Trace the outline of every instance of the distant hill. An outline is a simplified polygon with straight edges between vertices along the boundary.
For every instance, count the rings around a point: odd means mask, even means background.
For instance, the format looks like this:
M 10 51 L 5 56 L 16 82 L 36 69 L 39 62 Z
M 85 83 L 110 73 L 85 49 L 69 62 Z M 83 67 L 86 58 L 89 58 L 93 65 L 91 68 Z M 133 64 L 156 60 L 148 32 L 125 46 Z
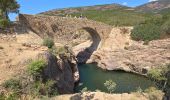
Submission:
M 136 9 L 137 11 L 150 12 L 158 13 L 167 9 L 170 9 L 170 0 L 160 0 L 156 1 L 150 2 L 140 6 L 136 7 Z
M 104 5 L 99 5 L 84 7 L 70 8 L 60 9 L 56 9 L 49 11 L 41 13 L 40 14 L 50 15 L 53 16 L 64 16 L 71 15 L 73 17 L 78 17 L 82 15 L 85 17 L 87 17 L 89 19 L 102 22 L 110 25 L 123 26 L 132 26 L 142 21 L 143 21 L 151 16 L 151 14 L 148 14 L 136 12 L 134 8 L 129 7 L 118 4 L 108 4 Z
M 123 26 L 132 26 L 137 24 L 147 19 L 148 19 L 156 13 L 163 14 L 168 14 L 170 11 L 170 0 L 160 0 L 156 1 L 150 2 L 140 6 L 132 8 L 133 7 L 129 7 L 118 4 L 111 4 L 99 5 L 83 7 L 68 8 L 60 9 L 56 9 L 40 13 L 41 14 L 55 16 L 66 16 L 68 15 L 74 17 L 78 17 L 82 15 L 87 18 L 93 20 L 102 22 L 110 25 Z
M 124 6 L 119 4 L 106 4 L 104 5 L 96 5 L 92 6 L 80 7 L 69 8 L 57 9 L 52 10 L 40 13 L 40 14 L 53 15 L 62 15 L 69 14 L 78 13 L 90 10 L 103 11 L 109 10 L 113 10 L 114 8 L 114 10 L 119 9 L 127 9 L 131 7 Z

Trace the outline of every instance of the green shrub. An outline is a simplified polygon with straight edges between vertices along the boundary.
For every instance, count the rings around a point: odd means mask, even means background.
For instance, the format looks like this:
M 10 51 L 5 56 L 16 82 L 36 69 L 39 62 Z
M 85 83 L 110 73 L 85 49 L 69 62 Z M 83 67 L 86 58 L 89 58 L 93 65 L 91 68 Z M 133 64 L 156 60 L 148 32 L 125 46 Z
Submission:
M 170 35 L 170 19 L 168 20 L 161 26 L 161 30 L 164 36 L 162 37 L 167 37 L 165 36 Z
M 45 69 L 46 65 L 46 64 L 44 60 L 35 60 L 37 61 L 32 61 L 28 66 L 28 71 L 31 75 L 36 77 L 40 76 L 43 70 L 44 67 Z
M 48 96 L 49 97 L 54 96 L 59 94 L 58 91 L 59 90 L 55 87 L 53 86 L 55 86 L 55 82 L 51 80 L 46 81 L 48 82 L 36 81 L 32 84 L 31 85 L 30 87 L 31 89 L 30 93 L 31 91 L 31 95 L 33 95 L 35 97 Z
M 0 26 L 1 28 L 5 28 L 9 26 L 10 24 L 9 20 L 4 19 L 0 19 Z
M 81 93 L 87 92 L 88 90 L 87 86 L 86 88 L 85 86 L 81 91 Z
M 155 87 L 150 87 L 146 89 L 143 91 L 147 93 L 153 92 L 157 90 L 159 90 Z
M 20 89 L 21 89 L 22 86 L 21 85 L 20 81 L 15 79 L 12 79 L 5 81 L 2 85 L 4 88 L 9 89 L 16 91 Z
M 55 55 L 62 54 L 66 54 L 67 51 L 64 46 L 58 47 L 53 46 L 53 47 L 49 49 L 49 53 L 50 52 Z
M 0 100 L 19 100 L 20 97 L 19 96 L 17 93 L 12 92 L 5 95 L 6 94 L 0 94 Z
M 142 87 L 137 87 L 136 92 L 138 93 L 142 93 L 144 91 L 140 88 Z
M 147 75 L 148 77 L 155 81 L 162 81 L 166 80 L 166 78 L 163 74 L 163 70 L 161 69 L 153 69 L 151 70 L 147 73 Z
M 18 100 L 18 99 L 20 96 L 22 92 L 22 86 L 20 81 L 16 79 L 10 79 L 6 81 L 1 85 L 10 93 L 5 94 L 1 94 L 0 96 L 0 100 Z M 1 99 L 2 98 L 4 99 Z
M 131 38 L 134 40 L 139 41 L 140 40 L 145 41 L 149 41 L 157 39 L 161 38 L 160 37 L 161 32 L 160 31 L 160 26 L 150 23 L 145 23 L 147 24 L 142 24 L 135 26 L 133 30 L 132 29 Z
M 137 41 L 141 40 L 145 41 L 149 41 L 163 38 L 167 38 L 167 35 L 169 38 L 170 34 L 170 20 L 169 15 L 166 15 L 162 16 L 155 16 L 148 20 L 146 20 L 143 22 L 135 26 L 133 30 L 132 29 L 131 37 L 133 40 L 137 40 Z
M 45 38 L 43 41 L 43 45 L 49 47 L 47 48 L 52 48 L 54 45 L 54 41 L 50 38 Z
M 146 89 L 144 92 L 148 94 L 148 96 L 149 100 L 161 100 L 164 94 L 161 90 L 158 90 L 158 89 L 154 87 L 149 87 L 151 88 Z
M 0 96 L 0 100 L 5 100 L 6 96 L 5 95 L 1 93 Z
M 105 87 L 107 88 L 108 92 L 113 93 L 111 92 L 115 91 L 116 87 L 116 83 L 111 80 L 107 80 L 104 84 Z
M 73 16 L 80 16 L 82 13 L 84 17 L 85 16 L 89 19 L 105 23 L 110 25 L 119 26 L 133 26 L 149 18 L 152 14 L 140 13 L 133 11 L 122 9 L 118 9 L 104 10 L 100 11 L 102 10 L 89 9 L 91 10 L 86 10 L 79 12 L 70 14 Z

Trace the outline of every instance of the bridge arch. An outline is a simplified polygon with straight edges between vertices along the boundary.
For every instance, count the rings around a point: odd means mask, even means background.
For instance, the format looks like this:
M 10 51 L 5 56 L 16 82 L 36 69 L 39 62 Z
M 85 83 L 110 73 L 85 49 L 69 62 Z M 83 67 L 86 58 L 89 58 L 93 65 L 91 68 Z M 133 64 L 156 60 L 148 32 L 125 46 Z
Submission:
M 37 34 L 42 37 L 49 36 L 51 36 L 54 40 L 63 39 L 60 37 L 64 37 L 64 34 L 68 39 L 71 38 L 66 36 L 70 36 L 68 34 L 72 33 L 79 29 L 83 29 L 85 30 L 91 35 L 93 42 L 92 44 L 86 51 L 88 50 L 91 51 L 90 53 L 94 53 L 92 52 L 94 51 L 102 47 L 102 44 L 104 44 L 104 41 L 108 38 L 110 33 L 112 29 L 112 26 L 100 22 L 92 21 L 94 20 L 71 18 L 65 18 L 57 16 L 38 15 L 32 15 L 20 14 L 19 16 L 19 20 L 20 24 L 24 26 L 25 27 L 29 28 L 29 29 Z
M 84 63 L 90 58 L 93 53 L 93 52 L 97 50 L 101 42 L 101 36 L 100 38 L 99 33 L 96 33 L 98 32 L 94 29 L 90 27 L 82 27 L 84 28 L 80 28 L 82 29 L 88 32 L 88 33 L 91 37 L 91 41 L 92 41 L 91 45 L 88 47 L 87 47 L 78 53 L 76 56 L 79 63 Z

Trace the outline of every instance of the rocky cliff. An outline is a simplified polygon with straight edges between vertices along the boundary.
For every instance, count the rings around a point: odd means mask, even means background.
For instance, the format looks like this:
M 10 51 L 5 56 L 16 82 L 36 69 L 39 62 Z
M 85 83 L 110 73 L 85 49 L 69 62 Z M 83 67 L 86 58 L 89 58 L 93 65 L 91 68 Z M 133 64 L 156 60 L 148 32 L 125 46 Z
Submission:
M 128 72 L 132 72 L 142 74 L 146 74 L 148 70 L 169 64 L 170 62 L 170 39 L 158 40 L 151 41 L 148 45 L 143 45 L 143 44 L 142 40 L 141 42 L 132 41 L 129 36 L 130 32 L 131 29 L 125 33 L 121 33 L 122 28 L 114 28 L 108 39 L 107 38 L 105 43 L 106 43 L 103 47 L 103 48 L 99 50 L 94 52 L 90 59 L 88 61 L 89 63 L 93 62 L 97 62 L 99 67 L 109 70 L 123 70 Z
M 47 63 L 47 67 L 44 69 L 43 74 L 43 79 L 49 80 L 53 80 L 57 82 L 57 85 L 58 91 L 60 94 L 64 94 L 73 93 L 74 91 L 73 92 L 75 81 L 76 83 L 79 79 L 79 75 L 76 62 L 74 58 L 72 57 L 65 56 L 61 55 L 58 57 L 57 57 L 51 53 L 47 52 L 43 52 L 45 53 L 42 53 L 38 55 L 38 59 L 44 59 Z

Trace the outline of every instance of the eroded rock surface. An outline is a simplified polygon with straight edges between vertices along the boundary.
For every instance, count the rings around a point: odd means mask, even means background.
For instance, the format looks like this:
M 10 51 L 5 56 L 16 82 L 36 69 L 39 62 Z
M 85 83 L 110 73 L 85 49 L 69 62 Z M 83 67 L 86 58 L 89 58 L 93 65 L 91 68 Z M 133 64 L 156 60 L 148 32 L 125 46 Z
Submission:
M 47 62 L 47 66 L 44 70 L 43 74 L 43 78 L 46 79 L 51 80 L 49 79 L 56 81 L 57 83 L 58 92 L 61 94 L 69 93 L 73 93 L 74 91 L 73 92 L 75 82 L 79 80 L 79 75 L 77 67 L 77 64 L 76 64 L 74 59 L 70 57 L 61 55 L 61 56 L 57 58 L 56 56 L 48 52 L 43 52 L 45 53 L 42 53 L 38 55 L 38 59 L 43 59 Z
M 142 74 L 146 74 L 148 70 L 162 66 L 163 66 L 170 63 L 170 39 L 166 39 L 162 40 L 158 40 L 152 41 L 147 45 L 143 45 L 142 41 L 141 43 L 128 40 L 127 41 L 125 40 L 128 44 L 129 45 L 123 44 L 125 45 L 118 44 L 119 46 L 112 48 L 110 48 L 109 41 L 106 41 L 107 44 L 108 42 L 108 45 L 104 48 L 94 52 L 91 58 L 88 62 L 97 62 L 99 67 L 109 70 L 123 70 L 128 72 L 132 72 Z M 113 42 L 111 46 L 116 45 Z M 117 39 L 115 38 L 114 38 L 112 39 Z

